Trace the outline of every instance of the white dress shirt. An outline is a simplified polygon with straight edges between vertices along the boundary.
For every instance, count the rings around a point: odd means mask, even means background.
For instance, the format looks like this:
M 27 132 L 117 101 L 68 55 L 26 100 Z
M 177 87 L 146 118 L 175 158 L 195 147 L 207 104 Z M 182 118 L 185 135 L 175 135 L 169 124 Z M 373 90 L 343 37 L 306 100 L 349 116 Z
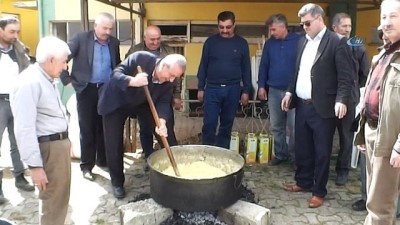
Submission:
M 299 98 L 306 99 L 311 99 L 312 97 L 311 93 L 312 93 L 311 71 L 314 61 L 316 57 L 321 40 L 324 35 L 326 31 L 326 26 L 312 39 L 309 35 L 306 35 L 307 42 L 303 52 L 301 58 L 296 86 L 296 93 Z
M 2 51 L 0 54 L 1 54 L 0 59 L 0 94 L 8 94 L 11 92 L 15 77 L 17 76 L 19 72 L 19 68 L 18 63 L 11 58 L 8 54 Z M 12 51 L 11 50 L 11 49 L 7 51 L 6 52 Z

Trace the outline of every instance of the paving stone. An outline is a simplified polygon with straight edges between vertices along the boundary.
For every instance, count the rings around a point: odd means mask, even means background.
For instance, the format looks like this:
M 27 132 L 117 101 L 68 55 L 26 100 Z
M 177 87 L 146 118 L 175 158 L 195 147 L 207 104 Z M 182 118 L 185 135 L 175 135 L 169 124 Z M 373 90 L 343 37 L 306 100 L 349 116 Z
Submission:
M 158 225 L 162 222 L 168 218 L 173 215 L 173 210 L 164 207 L 158 204 L 152 199 L 147 199 L 145 200 L 139 201 L 131 203 L 124 205 L 119 208 L 120 212 L 121 225 L 129 224 L 130 225 Z
M 270 221 L 270 210 L 266 208 L 259 205 L 240 200 L 235 203 L 229 207 L 218 211 L 218 218 L 226 223 L 230 224 L 241 225 L 269 225 Z
M 311 193 L 290 193 L 283 190 L 283 183 L 294 184 L 294 174 L 289 164 L 284 164 L 274 167 L 268 167 L 261 165 L 246 166 L 244 169 L 245 173 L 243 184 L 251 186 L 250 190 L 254 192 L 258 204 L 270 210 L 270 225 L 306 225 L 315 224 L 315 217 L 321 225 L 362 225 L 367 213 L 352 211 L 351 204 L 360 198 L 359 168 L 350 170 L 349 181 L 345 186 L 338 187 L 334 183 L 336 175 L 334 171 L 335 160 L 331 160 L 331 172 L 327 186 L 328 192 L 327 199 L 322 207 L 314 209 L 308 208 L 307 199 L 311 197 Z M 143 173 L 144 161 L 127 154 L 125 160 L 126 179 L 125 186 L 128 196 L 122 200 L 116 200 L 111 193 L 109 176 L 102 170 L 94 170 L 99 177 L 93 183 L 83 179 L 80 171 L 79 160 L 72 160 L 72 175 L 71 198 L 66 225 L 121 225 L 119 207 L 125 205 L 137 195 L 150 192 L 149 173 Z M 4 169 L 9 176 L 3 178 L 3 190 L 9 202 L 0 206 L 0 216 L 8 219 L 19 225 L 38 225 L 38 201 L 37 192 L 27 192 L 19 191 L 15 188 L 14 179 L 10 170 L 12 166 L 11 162 L 4 162 L 9 156 L 8 144 L 3 144 L 2 155 L 0 159 L 0 170 Z M 85 215 L 83 218 L 78 215 Z M 31 179 L 28 174 L 27 179 Z

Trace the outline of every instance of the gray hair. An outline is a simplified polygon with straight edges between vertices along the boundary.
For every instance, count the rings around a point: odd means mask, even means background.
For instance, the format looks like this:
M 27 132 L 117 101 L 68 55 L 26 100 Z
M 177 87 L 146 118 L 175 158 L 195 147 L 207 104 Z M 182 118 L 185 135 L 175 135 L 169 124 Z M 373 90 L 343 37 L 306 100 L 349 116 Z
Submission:
M 109 13 L 105 12 L 102 12 L 98 14 L 95 19 L 94 24 L 99 24 L 103 22 L 105 18 L 106 20 L 107 18 L 107 20 L 112 22 L 113 24 L 115 21 L 114 16 Z
M 46 62 L 49 58 L 56 58 L 58 59 L 62 57 L 66 54 L 68 55 L 71 54 L 70 50 L 68 46 L 65 42 L 58 38 L 53 36 L 46 36 L 48 37 L 41 38 L 37 46 L 36 51 L 36 60 L 38 63 L 42 63 Z
M 339 26 L 337 25 L 341 25 L 340 24 L 341 19 L 351 19 L 350 15 L 346 13 L 336 13 L 333 18 L 332 21 L 332 25 Z
M 288 24 L 286 16 L 284 14 L 278 13 L 280 14 L 276 14 L 271 16 L 267 19 L 266 24 L 268 26 L 270 26 L 275 23 L 282 24 L 284 24 L 286 28 L 287 26 L 288 28 Z
M 186 59 L 183 55 L 177 54 L 169 54 L 161 60 L 160 64 L 163 65 L 163 64 L 168 66 L 170 69 L 174 64 L 178 64 L 185 72 L 186 68 Z
M 321 17 L 325 16 L 324 9 L 323 11 L 322 7 L 316 4 L 312 3 L 308 3 L 301 8 L 298 13 L 298 17 L 303 17 L 309 14 L 314 17 L 320 15 Z

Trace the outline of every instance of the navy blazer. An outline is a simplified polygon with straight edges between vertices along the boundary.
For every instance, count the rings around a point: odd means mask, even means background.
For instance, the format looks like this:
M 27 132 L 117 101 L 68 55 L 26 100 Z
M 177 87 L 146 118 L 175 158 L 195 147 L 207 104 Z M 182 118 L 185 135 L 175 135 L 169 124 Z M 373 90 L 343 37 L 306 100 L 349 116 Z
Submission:
M 351 96 L 350 94 L 352 85 L 353 70 L 347 44 L 346 43 L 346 38 L 339 38 L 337 34 L 327 29 L 321 40 L 311 71 L 312 93 L 311 91 L 313 104 L 318 114 L 323 118 L 330 118 L 335 117 L 334 107 L 336 102 L 340 102 L 345 104 L 348 106 Z M 295 92 L 301 58 L 309 56 L 303 56 L 304 49 L 307 43 L 307 39 L 303 36 L 299 41 L 299 45 L 298 50 L 294 77 L 287 90 L 292 93 L 292 101 L 295 105 L 297 97 Z
M 93 59 L 95 39 L 94 38 L 94 31 L 90 31 L 79 33 L 72 38 L 68 43 L 71 53 L 68 58 L 68 60 L 73 59 L 73 63 L 70 77 L 67 71 L 64 71 L 61 75 L 61 82 L 65 85 L 71 82 L 76 92 L 80 93 L 87 85 L 91 78 Z M 120 55 L 120 51 L 119 47 L 120 43 L 118 39 L 114 37 L 110 36 L 109 41 L 109 46 L 112 70 L 121 62 Z
M 139 106 L 147 102 L 147 101 L 143 87 L 130 87 L 129 85 L 130 77 L 137 75 L 137 66 L 141 66 L 142 70 L 148 74 L 149 85 L 148 86 L 154 103 L 160 117 L 164 119 L 169 118 L 171 112 L 170 112 L 173 87 L 173 83 L 169 82 L 164 82 L 160 84 L 156 84 L 152 82 L 152 76 L 156 66 L 159 61 L 157 57 L 151 53 L 144 51 L 139 51 L 130 55 L 119 65 L 114 69 L 111 80 L 100 88 L 98 107 L 98 111 L 99 115 L 106 115 L 113 112 L 119 108 L 128 104 L 132 107 Z

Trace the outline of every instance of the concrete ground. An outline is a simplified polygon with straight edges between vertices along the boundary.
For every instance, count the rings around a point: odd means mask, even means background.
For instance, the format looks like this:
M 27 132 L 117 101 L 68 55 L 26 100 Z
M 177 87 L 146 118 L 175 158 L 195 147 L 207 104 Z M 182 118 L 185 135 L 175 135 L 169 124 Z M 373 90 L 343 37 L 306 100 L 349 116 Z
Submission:
M 243 184 L 253 191 L 259 204 L 271 210 L 271 224 L 276 225 L 305 225 L 312 224 L 337 225 L 342 224 L 361 225 L 367 212 L 356 212 L 351 209 L 351 204 L 360 198 L 359 168 L 351 170 L 348 184 L 342 187 L 335 186 L 334 182 L 335 178 L 334 168 L 332 165 L 328 185 L 328 195 L 323 206 L 316 209 L 307 208 L 307 199 L 311 197 L 309 193 L 288 193 L 282 189 L 283 183 L 292 183 L 294 174 L 288 163 L 273 167 L 257 164 L 245 166 L 245 176 Z M 144 162 L 138 153 L 128 153 L 124 159 L 125 163 L 126 177 L 125 187 L 127 192 L 127 197 L 122 200 L 115 199 L 111 193 L 110 180 L 108 173 L 100 168 L 95 167 L 93 171 L 96 175 L 96 180 L 92 182 L 83 179 L 80 171 L 78 159 L 72 161 L 72 189 L 68 217 L 66 221 L 66 225 L 119 225 L 120 221 L 118 207 L 127 203 L 140 193 L 149 193 L 150 186 L 148 173 L 144 172 Z M 5 134 L 1 150 L 0 169 L 4 169 L 5 173 L 3 180 L 3 190 L 8 202 L 0 206 L 0 218 L 5 218 L 14 222 L 19 225 L 31 225 L 38 224 L 38 207 L 37 192 L 25 192 L 17 190 L 14 185 L 14 179 L 10 173 L 11 163 L 8 147 L 7 132 Z M 190 141 L 197 143 L 197 137 Z M 189 126 L 197 127 L 194 122 Z M 27 177 L 30 182 L 29 173 Z

